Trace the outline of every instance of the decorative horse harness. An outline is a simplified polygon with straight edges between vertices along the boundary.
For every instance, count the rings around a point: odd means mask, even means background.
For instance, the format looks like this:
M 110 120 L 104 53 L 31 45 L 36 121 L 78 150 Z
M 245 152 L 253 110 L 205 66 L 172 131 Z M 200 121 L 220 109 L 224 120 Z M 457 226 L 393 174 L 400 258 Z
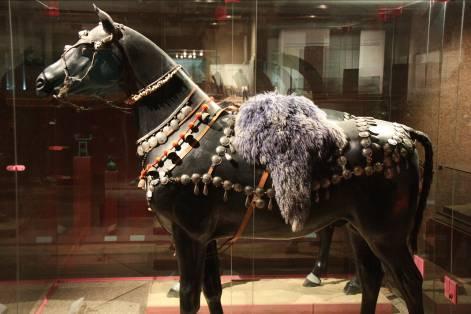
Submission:
M 193 89 L 177 108 L 164 122 L 137 141 L 137 154 L 142 157 L 142 168 L 138 187 L 145 190 L 150 211 L 150 202 L 156 185 L 178 184 L 187 185 L 192 183 L 194 186 L 193 193 L 199 196 L 201 183 L 203 186 L 202 193 L 207 196 L 209 185 L 224 189 L 223 201 L 227 201 L 229 192 L 246 193 L 245 205 L 247 209 L 237 232 L 222 245 L 228 248 L 240 238 L 252 215 L 255 208 L 272 210 L 276 191 L 272 188 L 264 188 L 270 174 L 265 170 L 259 180 L 257 187 L 247 186 L 213 175 L 216 167 L 222 163 L 224 159 L 230 161 L 235 150 L 231 142 L 234 131 L 235 118 L 238 108 L 232 107 L 221 108 L 209 98 L 192 106 L 191 97 L 195 91 Z M 348 181 L 353 177 L 371 176 L 381 174 L 387 179 L 392 179 L 401 172 L 401 166 L 408 167 L 408 156 L 415 148 L 415 144 L 411 139 L 408 127 L 400 124 L 377 120 L 371 117 L 358 117 L 345 113 L 343 119 L 339 124 L 348 138 L 348 144 L 326 162 L 328 171 L 314 178 L 312 186 L 315 203 L 320 201 L 319 195 L 323 192 L 325 200 L 329 198 L 329 189 L 343 181 Z M 176 177 L 169 176 L 170 172 L 197 144 L 222 115 L 224 118 L 225 128 L 213 155 L 208 170 L 204 173 L 183 174 Z M 181 68 L 177 65 L 147 87 L 130 97 L 130 103 L 134 103 L 153 92 L 172 78 Z M 170 147 L 149 163 L 146 158 L 153 149 L 167 143 L 169 137 L 179 131 L 178 139 L 173 141 Z

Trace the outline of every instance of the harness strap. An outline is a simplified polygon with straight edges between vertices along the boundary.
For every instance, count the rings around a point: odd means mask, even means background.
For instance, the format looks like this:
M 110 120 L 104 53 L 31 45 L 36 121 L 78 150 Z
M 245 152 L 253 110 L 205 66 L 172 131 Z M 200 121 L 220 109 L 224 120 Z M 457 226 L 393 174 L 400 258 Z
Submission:
M 234 235 L 223 243 L 219 248 L 220 252 L 223 252 L 228 249 L 237 242 L 242 235 L 247 226 L 254 211 L 256 198 L 255 194 L 251 201 L 249 206 L 248 206 L 242 221 L 238 229 Z M 269 172 L 265 169 L 259 181 L 258 185 L 259 189 L 264 187 L 269 177 Z

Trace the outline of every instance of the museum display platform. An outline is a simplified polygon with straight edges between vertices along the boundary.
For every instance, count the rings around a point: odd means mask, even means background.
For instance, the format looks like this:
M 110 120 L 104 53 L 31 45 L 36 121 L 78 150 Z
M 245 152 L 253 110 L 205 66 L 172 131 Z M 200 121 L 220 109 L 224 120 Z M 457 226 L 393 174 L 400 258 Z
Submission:
M 24 286 L 24 294 L 31 290 L 34 295 L 32 299 L 40 300 L 33 304 L 19 304 L 25 313 L 44 314 L 51 313 L 90 313 L 94 312 L 107 313 L 146 313 L 150 314 L 159 313 L 179 313 L 179 299 L 167 296 L 168 291 L 178 280 L 178 276 L 162 276 L 164 277 L 106 278 L 95 278 L 63 279 L 52 282 L 47 292 L 40 298 L 34 291 L 34 283 L 28 283 L 28 289 Z M 361 295 L 348 296 L 343 293 L 343 288 L 348 279 L 339 277 L 324 278 L 322 287 L 302 287 L 304 279 L 301 275 L 296 278 L 291 277 L 249 276 L 222 276 L 223 288 L 222 302 L 226 313 L 358 313 L 360 309 Z M 400 309 L 405 306 L 386 288 L 382 288 L 378 300 L 377 313 L 407 313 Z M 203 295 L 199 313 L 209 313 Z M 16 304 L 6 304 L 8 308 L 14 308 Z M 15 294 L 12 288 L 11 293 Z

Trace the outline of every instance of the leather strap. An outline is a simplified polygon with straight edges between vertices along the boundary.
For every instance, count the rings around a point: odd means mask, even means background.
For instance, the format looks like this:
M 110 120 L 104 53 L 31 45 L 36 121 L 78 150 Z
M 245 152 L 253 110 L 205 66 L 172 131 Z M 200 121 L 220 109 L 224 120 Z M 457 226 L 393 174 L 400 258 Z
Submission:
M 251 201 L 249 206 L 248 206 L 242 221 L 238 229 L 232 238 L 225 241 L 219 248 L 220 252 L 223 252 L 229 248 L 239 240 L 247 226 L 253 213 L 255 206 L 255 195 Z M 265 169 L 259 181 L 258 185 L 259 189 L 264 187 L 269 177 L 269 172 Z

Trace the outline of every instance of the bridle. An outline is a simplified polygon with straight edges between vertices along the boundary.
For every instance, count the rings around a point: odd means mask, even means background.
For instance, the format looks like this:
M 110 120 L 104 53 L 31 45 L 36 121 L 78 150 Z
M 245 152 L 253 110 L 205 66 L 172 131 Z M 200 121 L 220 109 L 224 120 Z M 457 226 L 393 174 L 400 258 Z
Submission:
M 111 34 L 100 40 L 94 41 L 87 39 L 88 31 L 84 30 L 84 31 L 79 32 L 80 40 L 75 44 L 71 46 L 66 46 L 60 58 L 64 64 L 64 73 L 65 75 L 62 87 L 60 89 L 57 98 L 61 98 L 66 95 L 73 83 L 76 82 L 80 83 L 81 82 L 88 77 L 89 74 L 95 65 L 96 56 L 98 52 L 104 50 L 105 44 L 113 42 L 113 35 Z M 70 50 L 78 47 L 83 45 L 88 45 L 93 47 L 93 52 L 90 63 L 84 72 L 82 76 L 76 75 L 71 75 L 65 56 Z

